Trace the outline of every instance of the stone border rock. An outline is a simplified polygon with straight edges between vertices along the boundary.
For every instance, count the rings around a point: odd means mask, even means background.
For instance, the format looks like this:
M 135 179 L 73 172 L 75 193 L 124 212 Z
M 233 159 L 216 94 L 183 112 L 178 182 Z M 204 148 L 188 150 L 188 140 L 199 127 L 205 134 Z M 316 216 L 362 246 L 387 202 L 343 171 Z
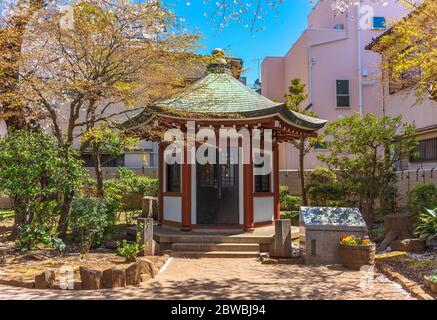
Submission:
M 169 258 L 169 255 L 163 255 L 160 260 L 155 263 L 145 258 L 141 257 L 137 258 L 137 261 L 126 266 L 122 267 L 117 266 L 102 270 L 97 270 L 81 266 L 79 268 L 81 281 L 73 281 L 73 290 L 93 290 L 117 288 L 140 284 L 154 278 L 164 266 Z M 0 285 L 5 285 L 33 289 L 40 289 L 61 290 L 60 283 L 55 278 L 55 273 L 53 269 L 47 268 L 38 273 L 33 280 L 17 279 L 0 279 Z
M 434 297 L 427 293 L 421 286 L 421 285 L 407 278 L 399 273 L 395 271 L 387 264 L 381 264 L 380 266 L 376 266 L 377 269 L 391 280 L 397 283 L 412 296 L 421 300 L 435 300 Z

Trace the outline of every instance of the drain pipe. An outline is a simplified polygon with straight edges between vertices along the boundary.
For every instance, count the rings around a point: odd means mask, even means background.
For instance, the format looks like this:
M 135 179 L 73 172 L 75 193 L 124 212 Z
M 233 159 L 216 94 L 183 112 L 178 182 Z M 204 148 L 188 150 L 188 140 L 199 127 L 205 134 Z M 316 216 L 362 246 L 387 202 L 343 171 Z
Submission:
M 362 86 L 362 61 L 361 40 L 361 35 L 360 18 L 361 4 L 361 0 L 357 0 L 357 16 L 356 20 L 357 24 L 357 37 L 358 65 L 358 83 L 359 105 L 359 111 L 361 116 L 363 116 L 363 107 Z

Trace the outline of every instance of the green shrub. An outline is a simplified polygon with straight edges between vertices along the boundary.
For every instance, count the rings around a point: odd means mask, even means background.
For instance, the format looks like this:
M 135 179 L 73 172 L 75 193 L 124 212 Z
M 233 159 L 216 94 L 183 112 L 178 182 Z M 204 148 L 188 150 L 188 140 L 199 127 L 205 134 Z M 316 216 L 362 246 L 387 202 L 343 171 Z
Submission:
M 417 226 L 415 231 L 419 238 L 423 240 L 432 240 L 437 239 L 437 208 L 433 209 L 433 210 L 429 209 L 425 209 L 425 211 L 419 215 L 418 220 Z
M 280 196 L 281 196 L 285 194 L 289 194 L 289 187 L 286 185 L 281 185 L 279 186 L 279 190 Z
M 290 219 L 291 221 L 291 225 L 294 226 L 298 226 L 299 224 L 299 211 L 282 211 L 281 214 L 281 219 Z
M 109 226 L 112 213 L 108 208 L 105 201 L 103 199 L 95 197 L 78 197 L 73 200 L 72 206 L 72 210 L 69 221 L 73 231 L 74 238 L 80 241 L 82 245 L 83 252 L 86 252 L 95 245 L 99 245 L 104 239 L 105 229 Z
M 135 197 L 140 198 L 147 196 L 157 196 L 159 183 L 158 180 L 150 177 L 137 175 L 131 170 L 124 168 L 119 168 L 116 178 L 107 180 L 104 182 L 105 186 L 105 198 L 107 202 L 107 205 L 112 207 L 113 211 L 124 212 L 126 217 L 126 223 L 130 225 L 132 218 L 129 213 L 138 208 L 132 205 L 132 201 L 128 201 Z
M 121 243 L 117 241 L 117 250 L 118 254 L 119 254 L 125 258 L 125 262 L 131 262 L 135 261 L 136 258 L 144 246 L 139 243 L 139 238 L 137 235 L 135 243 L 129 242 L 125 240 Z
M 437 206 L 437 188 L 434 184 L 430 183 L 424 184 L 418 184 L 408 192 L 408 206 L 412 213 L 413 214 L 417 214 L 421 212 L 426 208 L 433 208 Z
M 330 169 L 328 167 L 316 166 L 312 172 L 310 174 L 310 178 L 311 184 L 331 184 L 337 181 L 337 178 L 335 173 Z
M 301 197 L 288 194 L 284 194 L 280 195 L 280 207 L 281 211 L 298 211 L 301 203 Z
M 347 191 L 345 185 L 340 183 L 336 182 L 334 183 L 311 184 L 307 186 L 308 194 L 311 205 L 318 206 L 337 206 L 344 203 L 342 202 L 346 200 Z
M 19 228 L 19 236 L 17 242 L 17 246 L 19 250 L 23 251 L 27 251 L 36 249 L 38 245 L 42 245 L 46 247 L 52 247 L 56 249 L 61 252 L 65 250 L 66 246 L 64 242 L 60 239 L 54 236 L 50 235 L 50 233 L 44 226 L 38 225 L 34 226 L 30 225 L 26 225 Z

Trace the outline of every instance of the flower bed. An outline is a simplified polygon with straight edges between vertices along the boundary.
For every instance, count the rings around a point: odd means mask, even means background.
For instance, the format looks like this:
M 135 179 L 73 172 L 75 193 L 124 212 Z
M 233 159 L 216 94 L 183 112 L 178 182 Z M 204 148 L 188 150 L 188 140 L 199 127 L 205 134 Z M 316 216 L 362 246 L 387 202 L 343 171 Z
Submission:
M 388 265 L 395 271 L 425 288 L 425 278 L 437 272 L 437 249 L 432 250 L 428 250 L 420 254 L 416 253 L 399 252 L 381 253 L 376 256 L 376 265 L 379 267 L 384 264 Z M 433 296 L 437 298 L 436 294 Z M 432 292 L 428 289 L 430 293 Z

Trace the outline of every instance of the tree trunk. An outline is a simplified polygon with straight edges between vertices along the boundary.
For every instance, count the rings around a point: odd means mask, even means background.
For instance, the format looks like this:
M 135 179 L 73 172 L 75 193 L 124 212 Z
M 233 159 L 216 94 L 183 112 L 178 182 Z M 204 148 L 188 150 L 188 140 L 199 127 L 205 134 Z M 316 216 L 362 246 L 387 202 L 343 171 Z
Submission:
M 102 198 L 104 197 L 104 193 L 103 176 L 101 162 L 101 156 L 96 146 L 94 144 L 93 148 L 93 152 L 94 151 L 92 156 L 93 158 L 94 166 L 96 177 L 96 189 L 97 197 Z
M 374 201 L 374 197 L 370 195 L 367 195 L 364 200 L 363 203 L 363 209 L 362 207 L 363 213 L 363 217 L 366 223 L 367 227 L 369 231 L 372 230 L 373 224 L 373 213 Z
M 60 216 L 57 230 L 61 239 L 65 240 L 67 234 L 68 226 L 68 218 L 70 214 L 71 210 L 72 200 L 73 202 L 74 193 L 68 193 L 62 195 L 63 200 L 62 198 L 61 212 Z
M 303 139 L 301 139 L 299 143 L 299 171 L 301 188 L 302 196 L 302 200 L 303 206 L 307 206 L 308 204 L 307 192 L 305 182 L 304 161 L 305 157 L 304 144 L 305 143 Z

